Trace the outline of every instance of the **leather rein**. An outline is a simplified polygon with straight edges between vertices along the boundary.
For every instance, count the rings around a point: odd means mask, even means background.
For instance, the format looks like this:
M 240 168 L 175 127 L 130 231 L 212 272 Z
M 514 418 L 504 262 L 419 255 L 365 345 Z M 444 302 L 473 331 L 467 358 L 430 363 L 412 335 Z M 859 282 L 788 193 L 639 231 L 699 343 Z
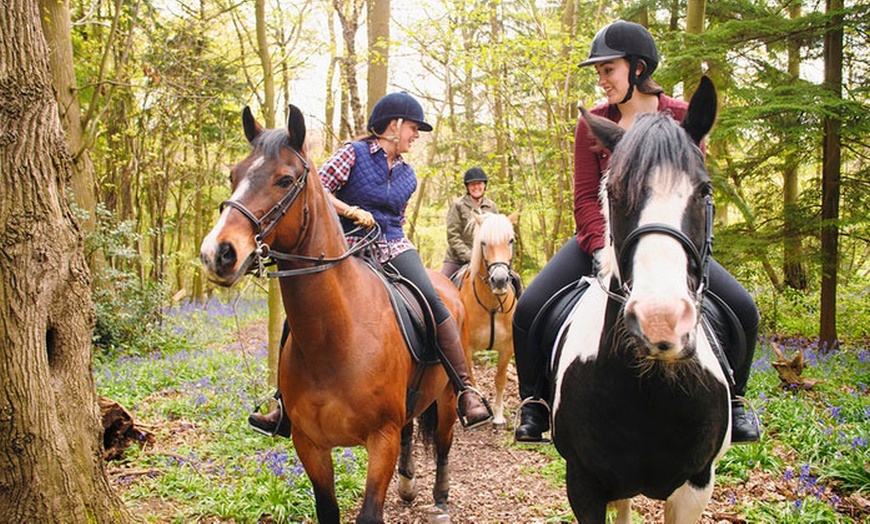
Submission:
M 515 288 L 510 305 L 506 307 L 506 300 L 494 293 L 493 294 L 499 304 L 493 308 L 488 308 L 482 301 L 478 293 L 476 283 L 476 279 L 471 279 L 473 293 L 477 302 L 482 308 L 488 312 L 490 321 L 490 338 L 488 346 L 485 351 L 491 350 L 494 344 L 495 332 L 495 318 L 496 314 L 507 314 L 514 308 L 517 302 L 517 291 Z M 511 261 L 505 262 L 502 261 L 490 263 L 486 260 L 483 247 L 481 245 L 482 255 L 482 259 L 486 268 L 486 275 L 476 271 L 475 276 L 489 286 L 491 271 L 496 268 L 504 266 L 507 269 L 509 277 L 509 284 L 512 288 L 514 283 L 510 281 L 512 255 Z
M 310 167 L 308 161 L 295 149 L 290 149 L 303 165 L 303 173 L 297 178 L 284 196 L 268 211 L 262 217 L 258 218 L 240 202 L 230 199 L 223 201 L 219 207 L 221 213 L 227 206 L 236 209 L 254 225 L 256 247 L 249 258 L 253 258 L 253 265 L 247 272 L 261 278 L 264 274 L 265 266 L 275 264 L 279 260 L 312 265 L 308 267 L 275 271 L 265 274 L 269 278 L 278 278 L 318 273 L 329 269 L 372 244 L 380 235 L 380 229 L 377 224 L 366 232 L 362 239 L 339 257 L 329 258 L 322 253 L 318 256 L 300 255 L 273 250 L 264 240 L 272 231 L 306 188 Z M 309 227 L 310 217 L 307 194 L 305 193 L 303 214 L 304 218 L 292 250 L 298 249 L 304 239 Z

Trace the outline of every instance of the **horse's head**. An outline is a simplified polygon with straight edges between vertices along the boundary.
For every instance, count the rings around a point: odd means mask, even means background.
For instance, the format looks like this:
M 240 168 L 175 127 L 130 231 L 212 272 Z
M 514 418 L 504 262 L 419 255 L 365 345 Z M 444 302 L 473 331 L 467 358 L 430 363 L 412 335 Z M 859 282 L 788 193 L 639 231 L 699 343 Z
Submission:
M 694 337 L 712 243 L 712 207 L 710 179 L 706 169 L 700 143 L 713 126 L 717 108 L 716 91 L 711 81 L 704 77 L 692 99 L 682 125 L 665 114 L 642 114 L 626 132 L 608 120 L 583 113 L 592 132 L 613 153 L 602 189 L 604 211 L 608 221 L 615 264 L 615 276 L 626 294 L 624 309 L 625 326 L 646 356 L 667 361 L 682 360 L 693 355 L 695 347 Z
M 476 271 L 478 276 L 484 279 L 495 295 L 503 295 L 507 293 L 511 282 L 511 269 L 514 239 L 515 235 L 513 226 L 517 218 L 517 212 L 509 215 L 486 213 L 482 215 L 475 215 L 476 223 L 470 266 L 472 271 Z
M 300 232 L 295 238 L 299 241 L 307 219 L 307 205 L 294 205 L 300 195 L 305 193 L 310 169 L 304 150 L 305 126 L 301 111 L 291 104 L 287 130 L 267 130 L 257 123 L 248 107 L 243 110 L 242 117 L 245 135 L 252 147 L 248 156 L 232 168 L 230 176 L 232 196 L 221 204 L 221 212 L 218 222 L 202 242 L 201 259 L 210 279 L 220 285 L 231 286 L 261 257 L 267 255 L 270 247 L 286 250 L 292 249 L 293 245 L 282 245 L 277 232 L 282 228 L 293 228 Z

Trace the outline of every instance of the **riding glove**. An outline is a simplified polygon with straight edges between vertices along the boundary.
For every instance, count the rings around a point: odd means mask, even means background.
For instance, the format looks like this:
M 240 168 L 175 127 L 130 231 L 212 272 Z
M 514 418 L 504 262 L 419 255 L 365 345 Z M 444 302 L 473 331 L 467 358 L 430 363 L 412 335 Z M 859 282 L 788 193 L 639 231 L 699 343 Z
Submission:
M 374 227 L 375 222 L 373 215 L 369 212 L 356 206 L 349 206 L 344 212 L 344 216 L 352 220 L 356 224 L 368 228 Z

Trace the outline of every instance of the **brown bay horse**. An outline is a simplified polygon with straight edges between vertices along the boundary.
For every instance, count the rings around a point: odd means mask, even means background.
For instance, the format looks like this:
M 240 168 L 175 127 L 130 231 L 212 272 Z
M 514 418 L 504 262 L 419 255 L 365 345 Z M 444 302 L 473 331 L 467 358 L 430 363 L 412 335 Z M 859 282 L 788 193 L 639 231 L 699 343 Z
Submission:
M 515 289 L 511 276 L 511 269 L 515 234 L 513 227 L 517 219 L 517 212 L 510 215 L 486 213 L 482 215 L 475 215 L 476 220 L 471 260 L 459 283 L 460 295 L 468 316 L 469 341 L 467 356 L 469 363 L 473 352 L 483 350 L 496 350 L 498 357 L 495 384 L 496 393 L 495 397 L 493 426 L 499 429 L 508 427 L 504 416 L 504 392 L 507 381 L 507 372 L 513 352 L 512 320 L 519 290 Z
M 232 197 L 223 203 L 219 220 L 203 242 L 200 256 L 211 280 L 229 287 L 268 257 L 277 262 L 277 271 L 269 276 L 279 276 L 284 308 L 293 335 L 281 355 L 278 380 L 295 448 L 313 487 L 318 521 L 337 524 L 341 519 L 334 488 L 333 447 L 364 446 L 369 456 L 364 500 L 356 522 L 382 522 L 385 496 L 401 452 L 399 495 L 408 501 L 416 495 L 410 449 L 414 419 L 419 416 L 425 432 L 434 445 L 438 465 L 433 493 L 437 507 L 445 511 L 448 493 L 448 452 L 452 444 L 456 399 L 441 365 L 425 366 L 418 388 L 420 396 L 412 413 L 406 410 L 406 396 L 417 366 L 409 353 L 383 282 L 363 259 L 352 255 L 356 249 L 348 247 L 338 217 L 306 153 L 304 120 L 299 109 L 291 105 L 287 129 L 267 130 L 255 121 L 248 107 L 243 112 L 244 131 L 253 151 L 231 170 Z M 459 325 L 466 343 L 465 312 L 457 291 L 445 277 L 430 271 L 430 277 Z

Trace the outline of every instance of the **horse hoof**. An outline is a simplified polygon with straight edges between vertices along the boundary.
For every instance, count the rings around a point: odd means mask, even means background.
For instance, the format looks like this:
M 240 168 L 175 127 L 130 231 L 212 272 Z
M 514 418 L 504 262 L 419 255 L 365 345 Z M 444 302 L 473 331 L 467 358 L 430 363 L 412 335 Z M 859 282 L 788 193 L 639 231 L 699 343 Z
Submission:
M 503 420 L 501 421 L 493 421 L 492 426 L 495 430 L 497 430 L 502 431 L 507 429 L 507 422 Z
M 435 504 L 430 508 L 429 513 L 427 520 L 427 524 L 449 524 L 451 521 L 447 508 L 446 503 L 442 504 Z
M 408 479 L 400 475 L 399 474 L 398 492 L 401 499 L 405 502 L 413 502 L 417 496 L 419 492 L 415 479 Z

